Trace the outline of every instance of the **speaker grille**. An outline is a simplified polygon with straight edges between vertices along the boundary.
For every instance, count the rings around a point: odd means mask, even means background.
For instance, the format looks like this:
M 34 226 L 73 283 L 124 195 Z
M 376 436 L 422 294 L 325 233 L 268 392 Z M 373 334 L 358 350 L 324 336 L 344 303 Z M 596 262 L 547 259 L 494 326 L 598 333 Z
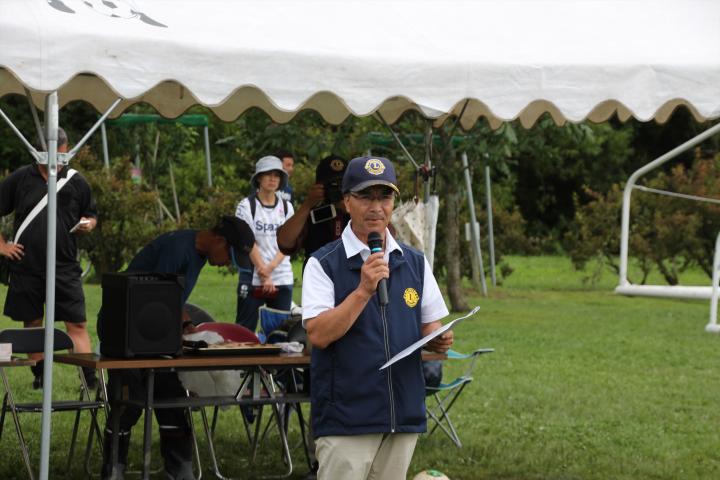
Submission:
M 181 329 L 182 317 L 180 300 L 177 285 L 140 282 L 132 285 L 129 291 L 130 304 L 131 326 L 128 332 L 130 344 L 136 354 L 166 354 L 168 349 L 177 350 L 177 342 L 172 340 L 181 336 Z
M 108 335 L 103 335 L 101 346 L 102 354 L 125 357 L 167 355 L 175 355 L 181 352 L 182 344 L 182 306 L 183 278 L 177 275 L 120 273 L 103 275 L 103 319 L 104 329 Z

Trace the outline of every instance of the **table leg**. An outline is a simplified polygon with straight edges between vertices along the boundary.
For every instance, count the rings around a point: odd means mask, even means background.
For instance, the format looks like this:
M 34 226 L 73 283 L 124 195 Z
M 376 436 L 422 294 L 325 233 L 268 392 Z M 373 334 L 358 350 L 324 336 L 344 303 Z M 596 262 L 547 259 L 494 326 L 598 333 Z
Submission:
M 292 474 L 293 468 L 287 437 L 284 426 L 284 422 L 279 408 L 279 404 L 275 403 L 272 405 L 272 409 L 275 416 L 279 434 L 283 449 L 283 453 L 287 461 L 287 471 L 283 474 L 279 475 L 265 476 L 261 478 L 284 478 L 288 477 Z
M 147 374 L 146 397 L 144 412 L 143 462 L 143 480 L 149 480 L 151 457 L 152 431 L 152 409 L 154 394 L 154 369 L 148 369 Z
M 278 403 L 271 403 L 271 407 L 274 415 L 275 415 L 278 431 L 282 445 L 284 455 L 287 461 L 287 471 L 283 474 L 277 475 L 264 476 L 260 478 L 284 478 L 288 477 L 292 474 L 293 468 L 289 446 L 282 416 Z M 271 376 L 261 370 L 256 373 L 259 382 L 263 385 L 270 396 L 273 397 L 274 388 L 272 384 L 272 380 Z
M 123 407 L 120 406 L 122 385 L 122 381 L 119 374 L 117 381 L 111 381 L 111 414 L 112 418 L 111 449 L 111 463 L 112 467 L 111 478 L 112 480 L 121 478 L 121 474 L 119 471 L 118 461 L 119 453 L 119 441 L 120 419 Z

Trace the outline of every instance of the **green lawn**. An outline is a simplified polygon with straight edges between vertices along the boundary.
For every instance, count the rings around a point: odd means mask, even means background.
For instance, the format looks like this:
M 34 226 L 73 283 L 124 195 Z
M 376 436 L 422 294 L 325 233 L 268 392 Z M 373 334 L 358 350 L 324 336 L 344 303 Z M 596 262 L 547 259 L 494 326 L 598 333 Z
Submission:
M 506 257 L 515 270 L 502 287 L 491 288 L 489 299 L 472 292 L 471 303 L 483 307 L 477 317 L 460 325 L 456 333 L 456 348 L 465 352 L 477 347 L 494 347 L 497 352 L 483 357 L 474 379 L 452 412 L 465 447 L 458 449 L 439 432 L 420 439 L 409 476 L 429 467 L 444 471 L 450 479 L 635 479 L 720 478 L 720 410 L 714 409 L 720 396 L 717 371 L 720 339 L 703 331 L 709 315 L 709 302 L 619 297 L 612 292 L 616 278 L 605 274 L 595 287 L 580 282 L 584 274 L 573 271 L 566 257 Z M 236 410 L 223 412 L 216 440 L 226 472 L 236 478 L 255 478 L 269 470 L 282 471 L 273 436 L 254 466 L 249 463 L 248 448 Z M 233 321 L 235 306 L 235 277 L 222 276 L 207 267 L 190 301 L 203 305 L 219 320 Z M 51 478 L 78 478 L 82 475 L 79 461 L 68 474 L 63 470 L 72 418 L 61 415 L 54 416 Z M 11 422 L 7 421 L 0 457 L 0 478 L 24 478 Z M 63 367 L 55 377 L 58 394 L 73 394 L 76 382 L 73 372 Z M 39 416 L 26 417 L 27 437 L 33 442 L 35 464 L 39 450 Z M 297 428 L 293 425 L 291 432 L 298 474 L 292 478 L 301 478 L 306 471 L 297 442 Z M 98 310 L 100 291 L 98 286 L 86 286 L 89 316 Z M 12 379 L 29 388 L 31 375 L 24 370 L 11 372 Z M 136 430 L 134 463 L 140 462 L 140 430 Z M 696 272 L 684 277 L 687 282 L 710 283 Z M 20 393 L 25 398 L 40 398 L 40 394 L 26 389 Z M 446 364 L 446 376 L 452 377 L 459 367 Z M 4 318 L 2 327 L 13 323 Z

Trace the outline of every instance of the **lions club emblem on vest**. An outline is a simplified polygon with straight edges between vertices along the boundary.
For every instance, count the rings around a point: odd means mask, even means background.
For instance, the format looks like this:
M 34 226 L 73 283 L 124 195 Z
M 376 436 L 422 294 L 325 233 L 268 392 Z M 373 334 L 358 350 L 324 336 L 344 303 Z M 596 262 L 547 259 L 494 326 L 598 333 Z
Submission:
M 419 296 L 416 290 L 412 288 L 407 288 L 404 292 L 403 297 L 407 305 L 411 308 L 415 307 L 419 300 Z
M 370 158 L 372 159 L 367 160 L 365 164 L 365 170 L 369 173 L 373 175 L 380 175 L 385 171 L 385 166 L 381 160 L 374 158 Z

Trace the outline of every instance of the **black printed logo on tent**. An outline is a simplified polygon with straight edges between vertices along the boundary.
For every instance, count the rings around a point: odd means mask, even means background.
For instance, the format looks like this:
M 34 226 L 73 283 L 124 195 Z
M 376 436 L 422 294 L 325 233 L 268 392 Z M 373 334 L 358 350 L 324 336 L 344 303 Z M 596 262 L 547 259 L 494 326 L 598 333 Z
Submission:
M 79 10 L 84 8 L 89 9 L 97 13 L 113 18 L 130 19 L 137 18 L 141 21 L 149 25 L 158 27 L 167 28 L 167 26 L 151 18 L 142 12 L 137 8 L 132 0 L 46 0 L 49 6 L 59 11 L 66 13 L 74 14 Z

